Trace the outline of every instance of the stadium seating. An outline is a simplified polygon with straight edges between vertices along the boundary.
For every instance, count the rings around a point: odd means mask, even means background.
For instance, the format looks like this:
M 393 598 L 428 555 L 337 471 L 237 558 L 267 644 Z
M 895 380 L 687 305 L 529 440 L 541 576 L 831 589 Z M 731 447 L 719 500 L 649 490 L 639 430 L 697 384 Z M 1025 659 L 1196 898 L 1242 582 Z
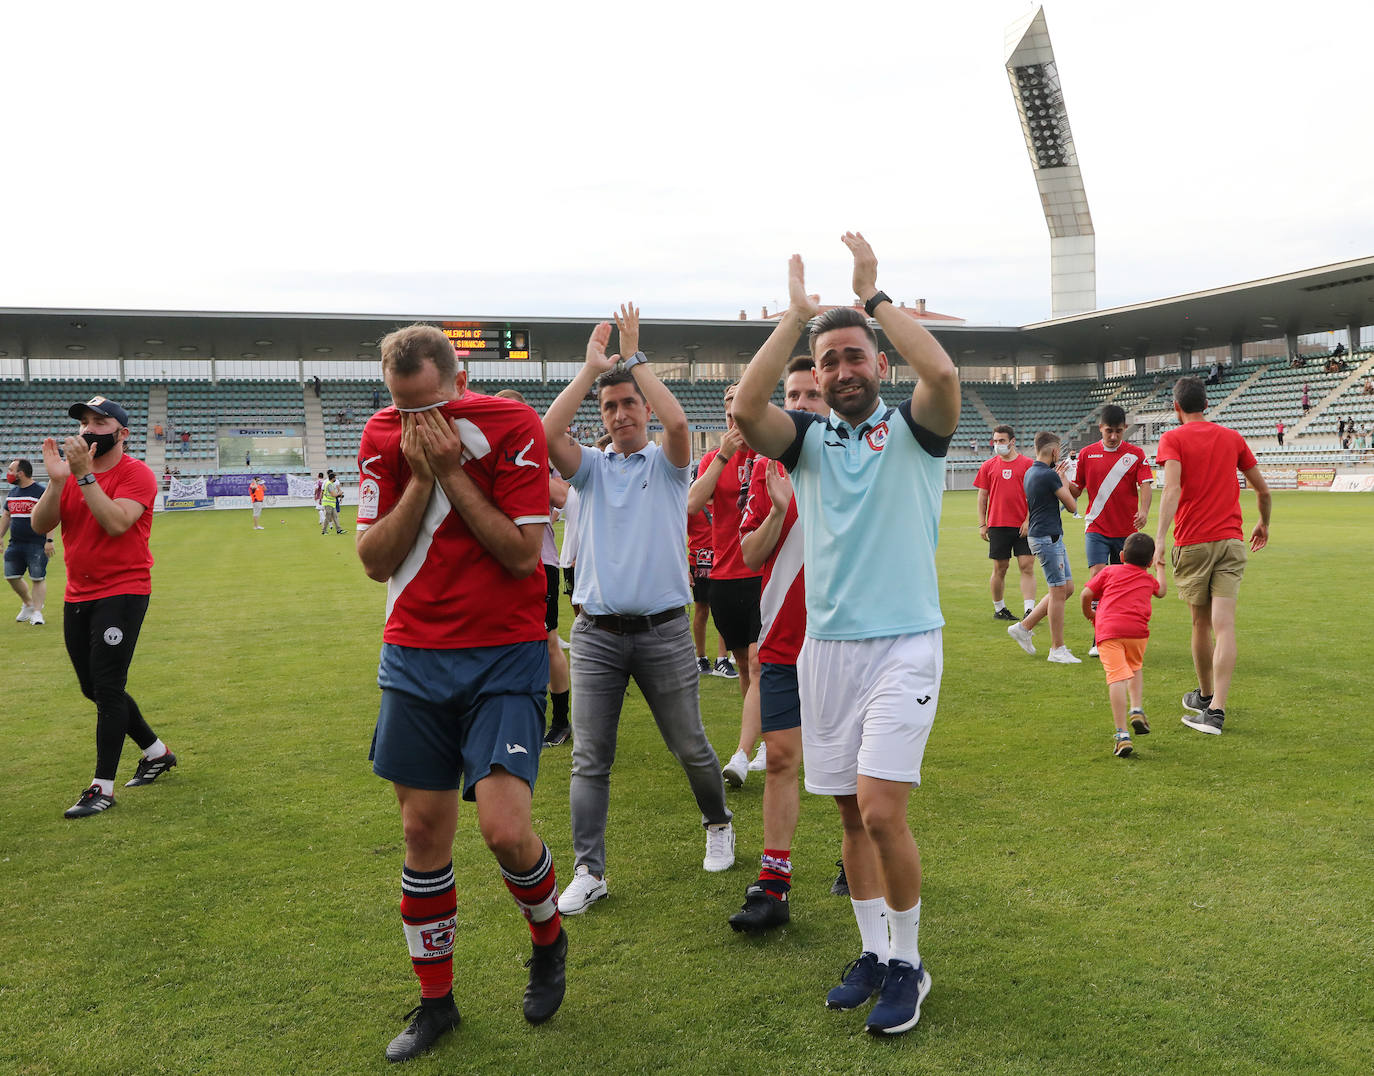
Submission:
M 43 381 L 25 385 L 14 382 L 0 383 L 0 454 L 6 462 L 19 456 L 30 459 L 37 469 L 41 468 L 41 448 L 43 439 L 49 436 L 60 438 L 76 433 L 76 423 L 67 416 L 69 406 L 101 394 L 119 403 L 129 413 L 130 427 L 129 452 L 141 458 L 145 453 L 148 416 L 148 385 L 117 384 L 101 382 L 67 382 Z

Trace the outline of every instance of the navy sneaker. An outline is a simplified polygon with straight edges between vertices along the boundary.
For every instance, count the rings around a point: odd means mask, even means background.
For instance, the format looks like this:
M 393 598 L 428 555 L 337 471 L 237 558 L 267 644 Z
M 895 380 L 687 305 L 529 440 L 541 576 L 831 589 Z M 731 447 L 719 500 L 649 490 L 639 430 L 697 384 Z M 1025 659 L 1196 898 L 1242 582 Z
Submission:
M 385 1053 L 388 1062 L 402 1062 L 410 1060 L 431 1050 L 441 1036 L 460 1025 L 461 1017 L 450 995 L 446 998 L 418 1006 L 407 1013 L 405 1018 L 411 1021 L 405 1029 L 390 1042 Z
M 879 1000 L 870 1013 L 865 1027 L 872 1034 L 899 1034 L 911 1029 L 919 1020 L 921 1006 L 929 992 L 932 981 L 923 964 L 914 967 L 907 961 L 895 959 L 889 961 L 887 976 L 882 988 Z
M 134 777 L 126 783 L 124 787 L 138 787 L 150 784 L 171 768 L 177 765 L 177 758 L 169 749 L 161 756 L 154 759 L 140 758 Z
M 827 992 L 826 1007 L 831 1009 L 848 1010 L 859 1007 L 882 988 L 888 971 L 888 966 L 878 961 L 875 953 L 865 951 L 857 960 L 853 961 L 845 968 L 841 984 Z

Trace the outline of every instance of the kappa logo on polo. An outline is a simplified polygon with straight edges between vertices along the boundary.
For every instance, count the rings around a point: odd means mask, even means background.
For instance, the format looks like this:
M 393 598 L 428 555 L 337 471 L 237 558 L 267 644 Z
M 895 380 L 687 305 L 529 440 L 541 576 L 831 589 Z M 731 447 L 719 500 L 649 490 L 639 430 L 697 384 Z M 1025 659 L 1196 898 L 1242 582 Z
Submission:
M 528 754 L 527 749 L 523 746 L 518 744 L 512 745 L 508 743 L 506 746 L 507 754 L 516 754 L 521 753 Z
M 527 459 L 526 455 L 534 446 L 534 438 L 531 438 L 528 444 L 515 455 L 505 454 L 508 461 L 519 467 L 538 467 L 539 463 L 534 460 Z
M 362 473 L 372 477 L 380 477 L 371 469 L 370 465 L 381 459 L 381 454 L 376 454 L 362 461 L 360 465 L 360 470 Z
M 103 633 L 103 639 L 106 644 L 110 646 L 116 646 L 120 644 L 124 638 L 124 634 L 120 628 L 112 626 Z
M 866 440 L 869 446 L 875 451 L 882 451 L 888 436 L 889 430 L 887 422 L 883 420 L 866 433 Z

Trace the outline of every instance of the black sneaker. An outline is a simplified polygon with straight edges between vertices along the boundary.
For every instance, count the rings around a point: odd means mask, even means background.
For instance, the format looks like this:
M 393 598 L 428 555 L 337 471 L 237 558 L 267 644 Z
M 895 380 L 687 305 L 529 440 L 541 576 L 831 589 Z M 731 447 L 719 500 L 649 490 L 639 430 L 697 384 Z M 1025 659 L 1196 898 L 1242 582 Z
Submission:
M 169 749 L 161 756 L 151 760 L 144 758 L 140 758 L 134 777 L 126 783 L 124 787 L 137 787 L 153 783 L 160 776 L 177 765 L 176 757 Z
M 1210 708 L 1196 715 L 1185 715 L 1182 719 L 1183 724 L 1200 732 L 1212 735 L 1221 735 L 1224 719 L 1224 711 Z
M 390 1042 L 385 1053 L 386 1059 L 391 1062 L 401 1062 L 410 1060 L 431 1050 L 441 1036 L 460 1025 L 461 1017 L 450 995 L 445 999 L 438 999 L 438 1003 L 420 1005 L 408 1012 L 405 1018 L 411 1021 L 405 1029 Z
M 1209 707 L 1211 696 L 1203 696 L 1200 691 L 1195 689 L 1184 695 L 1182 699 L 1182 707 L 1197 714 L 1203 714 Z
M 112 796 L 104 794 L 98 785 L 93 784 L 83 792 L 77 802 L 64 812 L 64 817 L 69 819 L 93 816 L 115 806 L 116 802 Z
M 1129 723 L 1133 732 L 1137 735 L 1146 735 L 1150 734 L 1150 727 L 1145 714 L 1141 711 L 1132 711 L 1129 716 Z
M 994 612 L 993 619 L 1001 621 L 1017 621 L 1020 619 L 1008 608 L 1004 607 Z
M 779 897 L 757 882 L 747 887 L 744 905 L 741 910 L 730 916 L 728 922 L 732 929 L 738 932 L 756 932 L 787 924 L 790 920 L 790 905 L 785 894 Z
M 712 671 L 712 666 L 710 661 L 707 657 L 703 656 L 697 659 L 697 670 L 700 675 L 711 675 Z
M 564 997 L 566 988 L 565 971 L 568 937 L 565 930 L 561 930 L 555 942 L 546 946 L 534 945 L 531 958 L 527 962 L 530 972 L 529 981 L 525 992 L 523 1006 L 524 1016 L 529 1023 L 536 1025 L 544 1022 L 556 1013 Z
M 841 859 L 836 861 L 836 865 L 840 870 L 830 889 L 831 894 L 839 896 L 850 896 L 850 891 L 843 860 Z
M 545 746 L 552 747 L 559 746 L 567 742 L 571 736 L 570 723 L 555 723 L 550 726 L 545 735 L 543 742 Z
M 831 989 L 827 994 L 826 1007 L 832 1009 L 847 1010 L 857 1008 L 882 989 L 887 973 L 887 965 L 878 961 L 873 952 L 863 952 L 859 958 L 848 965 L 843 973 L 841 985 Z

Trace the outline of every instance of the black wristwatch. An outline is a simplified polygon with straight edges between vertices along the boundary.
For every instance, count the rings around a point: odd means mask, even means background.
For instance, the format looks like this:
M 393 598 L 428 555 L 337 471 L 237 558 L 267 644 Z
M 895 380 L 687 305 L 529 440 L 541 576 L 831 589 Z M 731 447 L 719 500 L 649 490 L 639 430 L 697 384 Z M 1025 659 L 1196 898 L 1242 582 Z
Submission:
M 880 303 L 885 302 L 891 303 L 892 301 L 888 295 L 883 291 L 879 290 L 864 303 L 864 308 L 866 313 L 869 318 L 873 318 L 877 307 Z
M 93 472 L 88 472 L 88 473 L 76 479 L 76 485 L 87 485 L 96 482 L 96 477 Z

